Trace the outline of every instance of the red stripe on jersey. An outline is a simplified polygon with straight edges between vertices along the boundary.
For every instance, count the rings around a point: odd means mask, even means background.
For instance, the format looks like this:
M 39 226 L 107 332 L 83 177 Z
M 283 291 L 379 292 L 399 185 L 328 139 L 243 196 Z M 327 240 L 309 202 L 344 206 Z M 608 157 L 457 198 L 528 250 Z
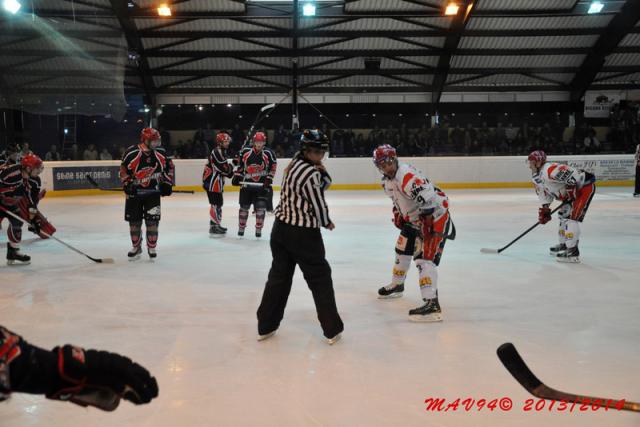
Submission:
M 129 163 L 128 168 L 130 170 L 135 171 L 140 163 L 142 155 L 142 150 L 140 150 L 137 154 L 135 158 Z
M 558 164 L 553 163 L 549 168 L 547 172 L 550 179 L 552 178 L 551 175 L 553 172 L 558 166 Z
M 412 173 L 408 173 L 404 176 L 402 184 L 402 190 L 404 191 L 405 186 L 407 185 L 410 180 L 414 178 L 414 176 Z

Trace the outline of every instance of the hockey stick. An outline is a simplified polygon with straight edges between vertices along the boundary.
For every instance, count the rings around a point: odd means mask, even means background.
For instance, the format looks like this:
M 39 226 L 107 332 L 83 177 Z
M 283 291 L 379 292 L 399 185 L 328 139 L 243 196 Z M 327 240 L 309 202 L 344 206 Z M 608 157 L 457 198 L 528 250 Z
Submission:
M 530 227 L 517 237 L 505 246 L 501 248 L 497 249 L 487 248 L 481 248 L 480 252 L 485 253 L 498 254 L 505 250 L 523 237 L 530 232 L 540 224 L 539 220 L 534 225 Z M 558 211 L 558 210 L 568 202 L 564 202 L 558 206 L 550 212 L 551 215 Z
M 640 403 L 631 402 L 624 400 L 600 398 L 567 393 L 550 388 L 540 381 L 531 371 L 521 357 L 512 343 L 503 343 L 497 350 L 497 355 L 505 367 L 518 382 L 531 394 L 542 399 L 570 402 L 580 404 L 604 406 L 610 403 L 617 409 L 640 412 Z M 625 403 L 621 406 L 618 405 L 623 402 Z
M 241 181 L 240 184 L 243 187 L 262 187 L 265 186 L 261 183 L 249 182 L 245 181 Z
M 267 116 L 271 112 L 278 106 L 288 97 L 291 95 L 287 94 L 282 99 L 275 103 L 268 104 L 261 107 L 256 116 L 251 126 L 243 143 L 242 148 L 248 147 L 254 133 L 255 129 Z
M 75 252 L 88 258 L 93 262 L 100 263 L 113 264 L 115 259 L 111 258 L 94 258 L 81 251 L 65 242 L 54 236 L 50 235 L 45 232 L 39 232 L 49 238 L 53 239 L 58 242 Z M 8 210 L 1 206 L 0 205 L 0 210 L 1 210 L 12 217 L 20 221 L 24 224 L 33 227 L 33 226 L 30 222 Z
M 88 174 L 86 174 L 85 177 L 93 187 L 97 189 L 102 191 L 123 192 L 124 190 L 120 188 L 103 188 Z M 159 194 L 161 191 L 153 189 L 148 190 L 139 190 L 137 194 L 144 195 L 155 194 Z M 171 192 L 175 193 L 190 194 L 194 194 L 194 191 L 190 190 L 174 190 Z

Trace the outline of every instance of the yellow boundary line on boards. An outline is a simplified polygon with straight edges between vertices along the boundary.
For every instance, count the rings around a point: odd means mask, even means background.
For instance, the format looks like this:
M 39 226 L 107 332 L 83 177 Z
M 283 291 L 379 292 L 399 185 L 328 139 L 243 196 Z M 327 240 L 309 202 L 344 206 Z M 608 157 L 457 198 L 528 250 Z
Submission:
M 437 186 L 443 189 L 495 189 L 518 188 L 532 188 L 532 182 L 476 182 L 474 183 L 442 183 Z M 80 189 L 78 190 L 69 190 L 47 191 L 47 197 L 66 197 L 96 195 L 109 195 L 122 196 L 124 193 L 105 191 L 94 189 Z M 381 184 L 333 184 L 330 189 L 333 190 L 381 190 Z M 598 186 L 608 187 L 619 186 L 630 187 L 634 185 L 634 182 L 630 180 L 619 180 L 615 181 L 600 181 L 595 184 Z M 174 190 L 191 190 L 197 192 L 205 192 L 201 186 L 176 186 Z M 240 187 L 229 186 L 225 186 L 225 192 L 238 192 Z M 279 191 L 280 186 L 274 186 L 274 190 Z

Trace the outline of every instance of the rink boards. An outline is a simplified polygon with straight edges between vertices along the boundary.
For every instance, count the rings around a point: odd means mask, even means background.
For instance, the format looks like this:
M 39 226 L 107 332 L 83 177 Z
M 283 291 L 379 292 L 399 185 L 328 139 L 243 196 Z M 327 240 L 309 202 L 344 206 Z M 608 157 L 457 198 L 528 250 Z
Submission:
M 417 167 L 443 188 L 519 188 L 531 186 L 530 173 L 524 156 L 483 156 L 481 157 L 415 157 L 403 159 Z M 45 169 L 42 175 L 43 184 L 51 196 L 66 196 L 108 193 L 94 189 L 84 177 L 88 173 L 105 188 L 113 188 L 118 186 L 117 172 L 120 161 L 70 161 L 65 162 L 45 162 Z M 549 160 L 567 163 L 571 165 L 594 173 L 598 180 L 598 185 L 617 186 L 631 186 L 635 172 L 635 165 L 633 155 L 550 156 Z M 328 158 L 325 162 L 333 180 L 332 190 L 356 190 L 379 189 L 380 175 L 370 158 Z M 176 189 L 202 191 L 201 180 L 205 159 L 176 159 Z M 278 159 L 279 166 L 274 182 L 279 183 L 282 179 L 283 170 L 290 159 Z M 237 191 L 239 187 L 232 187 L 229 182 L 224 191 Z

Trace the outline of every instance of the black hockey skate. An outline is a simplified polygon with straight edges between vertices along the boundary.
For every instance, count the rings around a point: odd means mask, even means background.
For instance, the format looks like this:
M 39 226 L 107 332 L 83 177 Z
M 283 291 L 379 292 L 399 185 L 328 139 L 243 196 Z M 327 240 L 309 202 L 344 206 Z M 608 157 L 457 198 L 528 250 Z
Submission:
M 6 257 L 8 265 L 26 265 L 30 264 L 30 256 L 20 253 L 19 248 L 14 248 L 8 245 L 7 248 L 7 253 Z
M 401 297 L 403 293 L 404 289 L 404 284 L 398 285 L 390 285 L 382 287 L 378 290 L 378 299 L 389 299 Z
M 136 247 L 134 247 L 129 251 L 127 255 L 129 259 L 129 261 L 133 261 L 139 259 L 142 253 L 142 250 L 140 246 Z
M 557 262 L 570 263 L 580 263 L 579 254 L 580 256 L 579 250 L 577 246 L 571 248 L 567 248 L 566 252 L 559 253 L 556 258 Z
M 244 236 L 244 231 L 246 230 L 242 229 L 239 229 L 237 233 L 238 236 Z
M 256 229 L 255 233 L 255 237 L 258 238 L 260 238 L 262 235 L 262 230 L 260 229 Z
M 155 248 L 149 248 L 148 246 L 148 254 L 151 259 L 153 259 L 157 257 L 157 253 Z
M 550 247 L 549 249 L 551 257 L 552 256 L 556 256 L 563 252 L 567 250 L 567 248 L 565 244 L 563 243 Z
M 226 229 L 225 229 L 220 226 L 216 224 L 210 226 L 209 231 L 209 237 L 220 237 L 225 235 L 226 231 Z
M 437 322 L 442 321 L 442 313 L 439 304 L 437 296 L 436 298 L 425 300 L 425 304 L 423 306 L 413 309 L 409 311 L 409 317 L 411 321 L 420 322 Z

